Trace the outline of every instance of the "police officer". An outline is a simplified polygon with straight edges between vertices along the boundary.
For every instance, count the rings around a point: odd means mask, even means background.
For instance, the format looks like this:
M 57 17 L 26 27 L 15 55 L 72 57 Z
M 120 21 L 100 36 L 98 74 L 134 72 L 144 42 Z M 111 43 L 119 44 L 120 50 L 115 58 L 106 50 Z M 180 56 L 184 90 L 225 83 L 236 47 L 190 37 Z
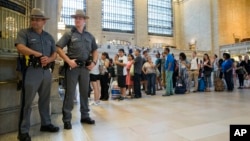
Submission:
M 32 102 L 34 99 L 38 91 L 39 99 L 38 103 L 41 121 L 41 126 L 40 131 L 47 132 L 56 132 L 60 129 L 51 124 L 50 111 L 49 105 L 50 103 L 50 95 L 52 79 L 52 75 L 49 68 L 50 63 L 54 61 L 56 57 L 56 49 L 55 42 L 52 36 L 47 32 L 43 30 L 43 27 L 49 18 L 45 17 L 43 13 L 40 9 L 34 8 L 32 10 L 30 18 L 31 22 L 31 28 L 24 29 L 20 30 L 15 41 L 15 45 L 18 51 L 25 56 L 29 56 L 29 60 L 27 60 L 27 67 L 23 82 L 24 82 L 23 88 L 21 110 L 19 125 L 19 132 L 18 139 L 21 141 L 30 141 L 31 139 L 29 135 L 30 122 L 30 118 Z
M 64 129 L 71 129 L 72 127 L 71 122 L 72 116 L 71 112 L 73 108 L 73 100 L 75 92 L 77 82 L 79 81 L 80 98 L 80 102 L 81 122 L 89 124 L 95 124 L 95 121 L 89 117 L 88 99 L 89 81 L 89 72 L 95 65 L 98 58 L 97 45 L 94 37 L 88 32 L 84 30 L 85 20 L 90 17 L 86 16 L 83 10 L 76 10 L 75 15 L 70 16 L 75 19 L 75 25 L 70 32 L 66 32 L 62 37 L 56 44 L 57 48 L 57 52 L 67 65 L 66 70 L 66 77 L 65 75 L 66 83 L 66 91 L 63 104 L 63 115 Z M 66 46 L 68 47 L 67 51 L 67 55 L 63 52 L 62 48 Z M 88 61 L 89 56 L 92 56 L 92 61 Z

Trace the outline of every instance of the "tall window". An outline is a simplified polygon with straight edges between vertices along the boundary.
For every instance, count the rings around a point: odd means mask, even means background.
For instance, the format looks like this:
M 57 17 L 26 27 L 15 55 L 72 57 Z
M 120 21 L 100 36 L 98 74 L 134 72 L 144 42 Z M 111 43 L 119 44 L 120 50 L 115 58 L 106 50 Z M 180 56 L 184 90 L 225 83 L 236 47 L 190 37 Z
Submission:
M 102 0 L 102 28 L 105 32 L 106 31 L 124 32 L 133 33 L 134 31 L 134 0 Z
M 169 36 L 173 36 L 173 21 L 172 4 L 172 0 L 148 0 L 148 33 L 152 35 L 158 35 Z
M 61 13 L 61 20 L 65 23 L 67 27 L 73 26 L 74 24 L 74 20 L 75 19 L 71 18 L 71 15 L 75 14 L 76 9 L 83 9 L 85 12 L 86 14 L 86 0 L 63 0 L 62 8 Z

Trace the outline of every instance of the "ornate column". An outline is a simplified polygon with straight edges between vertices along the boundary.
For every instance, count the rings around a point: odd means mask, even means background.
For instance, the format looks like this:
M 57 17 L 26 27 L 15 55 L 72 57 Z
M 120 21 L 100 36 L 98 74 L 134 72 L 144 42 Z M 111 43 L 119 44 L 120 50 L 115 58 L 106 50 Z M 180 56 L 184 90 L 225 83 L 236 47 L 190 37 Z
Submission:
M 135 0 L 134 3 L 135 3 L 134 7 L 135 11 L 134 10 L 135 22 L 135 45 L 140 47 L 145 46 L 143 47 L 149 46 L 148 28 L 148 22 L 147 1 L 145 0 Z
M 58 15 L 59 11 L 57 10 L 61 7 L 62 1 L 60 0 L 36 0 L 36 7 L 39 8 L 44 11 L 45 15 L 49 17 L 50 18 L 47 22 L 45 26 L 45 31 L 49 32 L 54 38 L 56 42 L 57 41 L 58 25 L 58 20 L 60 15 Z M 63 104 L 58 92 L 59 84 L 58 79 L 59 81 L 59 63 L 56 59 L 56 62 L 53 73 L 52 74 L 52 79 L 51 98 L 51 113 L 61 113 L 62 111 L 62 106 Z

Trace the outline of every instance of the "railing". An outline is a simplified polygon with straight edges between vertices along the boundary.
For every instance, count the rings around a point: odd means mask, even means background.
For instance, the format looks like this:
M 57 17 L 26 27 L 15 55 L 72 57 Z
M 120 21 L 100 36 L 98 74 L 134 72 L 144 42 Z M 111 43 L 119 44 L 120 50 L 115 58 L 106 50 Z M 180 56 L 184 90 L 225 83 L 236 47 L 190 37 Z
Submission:
M 244 42 L 232 44 L 224 45 L 220 46 L 220 52 L 229 52 L 231 54 L 242 54 L 249 53 L 250 49 L 250 41 L 246 41 L 248 42 Z
M 244 42 L 232 44 L 224 45 L 220 46 L 220 51 L 231 50 L 247 49 L 249 48 L 250 50 L 250 41 L 246 41 L 248 42 Z

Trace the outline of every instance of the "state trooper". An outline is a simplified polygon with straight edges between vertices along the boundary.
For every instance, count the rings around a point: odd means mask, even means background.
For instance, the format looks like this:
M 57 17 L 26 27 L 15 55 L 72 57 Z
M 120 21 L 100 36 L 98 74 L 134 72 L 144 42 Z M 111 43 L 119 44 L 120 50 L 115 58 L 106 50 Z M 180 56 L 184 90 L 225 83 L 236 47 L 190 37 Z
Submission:
M 55 60 L 56 56 L 56 49 L 55 42 L 52 36 L 47 32 L 43 30 L 44 25 L 49 18 L 45 17 L 43 11 L 37 8 L 33 8 L 31 14 L 30 18 L 31 24 L 31 28 L 23 29 L 18 32 L 16 42 L 15 40 L 15 45 L 18 51 L 29 58 L 27 61 L 25 74 L 23 78 L 23 87 L 22 96 L 21 109 L 19 123 L 19 130 L 18 139 L 21 141 L 31 141 L 31 137 L 29 136 L 30 122 L 30 118 L 32 102 L 34 99 L 37 92 L 39 96 L 38 106 L 40 114 L 41 122 L 41 126 L 40 131 L 45 132 L 56 132 L 60 129 L 52 124 L 51 125 L 50 110 L 49 106 L 50 102 L 50 96 L 52 80 L 52 75 L 50 69 L 50 64 Z
M 63 115 L 64 129 L 72 129 L 71 121 L 72 117 L 71 112 L 73 108 L 73 101 L 77 82 L 79 82 L 80 100 L 81 123 L 95 124 L 95 121 L 89 117 L 88 97 L 89 83 L 89 72 L 96 64 L 98 58 L 97 45 L 94 37 L 88 32 L 84 30 L 85 22 L 86 19 L 90 18 L 84 14 L 86 13 L 82 10 L 76 10 L 75 15 L 70 16 L 75 19 L 75 25 L 70 31 L 65 33 L 62 37 L 56 44 L 57 48 L 57 52 L 60 56 L 65 62 L 66 66 L 65 81 L 66 79 L 66 88 L 64 100 L 63 105 Z M 67 45 L 67 55 L 61 50 Z M 92 58 L 90 61 L 90 56 Z

